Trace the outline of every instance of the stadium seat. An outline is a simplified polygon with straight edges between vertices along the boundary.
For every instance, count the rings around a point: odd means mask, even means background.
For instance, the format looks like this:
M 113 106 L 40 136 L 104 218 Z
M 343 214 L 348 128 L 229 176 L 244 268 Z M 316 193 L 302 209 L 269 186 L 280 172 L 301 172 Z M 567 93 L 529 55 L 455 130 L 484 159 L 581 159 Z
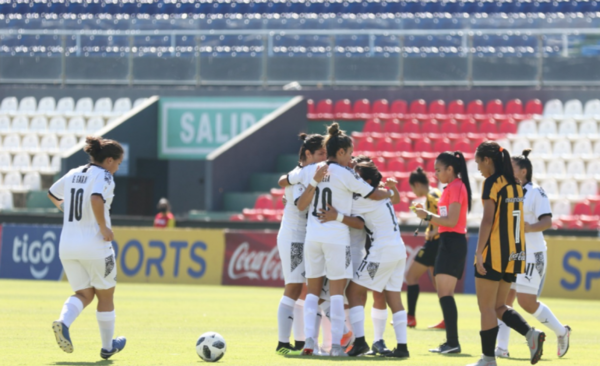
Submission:
M 351 103 L 349 99 L 343 99 L 338 101 L 337 101 L 334 106 L 334 114 L 336 119 L 344 119 L 346 120 L 353 119 L 352 107 Z
M 31 119 L 29 129 L 30 132 L 39 134 L 43 134 L 47 133 L 48 129 L 48 122 L 46 117 L 44 116 L 36 116 Z
M 21 142 L 21 148 L 23 151 L 33 153 L 39 151 L 39 140 L 37 135 L 33 134 L 29 134 L 24 136 Z
M 593 117 L 597 119 L 600 118 L 600 99 L 593 99 L 588 101 L 587 101 L 584 108 L 584 116 L 587 117 Z
M 537 125 L 535 121 L 533 120 L 524 120 L 518 124 L 517 133 L 519 135 L 537 135 Z
M 583 114 L 583 107 L 581 101 L 576 99 L 572 99 L 572 100 L 567 101 L 564 106 L 564 116 L 566 117 L 577 118 L 581 118 Z
M 229 221 L 244 221 L 245 219 L 243 214 L 235 214 L 230 216 Z
M 50 115 L 65 115 L 73 113 L 75 107 L 75 103 L 73 98 L 71 97 L 62 97 L 58 102 L 55 111 Z
M 35 113 L 37 109 L 37 102 L 35 98 L 36 97 L 29 96 L 31 97 L 25 97 L 21 99 L 17 112 L 17 114 L 27 115 L 31 115 Z
M 313 100 L 312 99 L 308 99 L 307 102 L 307 118 L 310 119 L 317 119 L 316 108 Z
M 146 102 L 146 100 L 149 98 L 139 98 L 135 100 L 133 104 L 133 108 L 135 108 L 141 105 Z
M 546 102 L 546 103 L 544 107 L 543 114 L 544 117 L 555 118 L 562 118 L 564 114 L 563 105 L 561 101 L 557 99 L 553 99 Z
M 587 156 L 598 155 L 593 151 L 591 141 L 585 138 L 580 138 L 582 139 L 578 139 L 573 142 L 573 154 L 577 156 Z
M 467 167 L 468 173 L 470 177 L 473 177 L 477 174 L 479 174 L 477 162 L 473 159 L 469 160 L 467 160 Z
M 552 211 L 553 217 L 558 217 L 562 216 L 571 215 L 571 204 L 569 200 L 565 199 L 560 199 L 555 202 L 552 206 Z
M 587 136 L 592 135 L 597 135 L 598 133 L 598 125 L 595 119 L 589 119 L 587 120 L 582 121 L 579 127 L 579 135 Z
M 56 102 L 54 97 L 45 97 L 41 98 L 38 104 L 37 110 L 37 114 L 50 114 L 54 112 L 56 107 Z
M 532 99 L 534 100 L 530 100 L 526 103 L 525 110 L 525 114 L 529 116 L 536 115 L 542 115 L 543 113 L 543 107 L 541 101 L 538 99 Z
M 553 148 L 552 153 L 554 156 L 561 157 L 572 154 L 571 143 L 568 139 L 562 139 L 557 141 L 553 144 Z
M 13 158 L 12 164 L 12 168 L 23 172 L 28 171 L 31 169 L 31 163 L 30 159 L 29 154 L 25 153 L 17 153 Z
M 115 101 L 112 112 L 112 115 L 120 116 L 130 111 L 132 107 L 132 104 L 130 99 L 125 97 L 126 98 L 120 98 Z
M 433 152 L 432 149 L 431 140 L 427 137 L 416 140 L 413 147 L 415 152 Z
M 443 120 L 441 119 L 446 119 L 447 114 L 445 101 L 440 99 L 439 99 L 430 103 L 429 108 L 429 113 L 431 117 L 431 118 L 438 119 Z
M 381 99 L 373 102 L 372 111 L 374 117 L 377 118 L 386 119 L 391 117 L 389 108 L 389 104 L 387 100 L 385 99 Z
M 402 126 L 402 132 L 405 133 L 420 133 L 420 124 L 418 120 L 416 119 L 409 119 L 404 122 Z
M 94 105 L 93 112 L 91 113 L 92 115 L 105 116 L 111 116 L 113 107 L 112 101 L 110 98 L 104 97 L 106 98 L 101 98 L 97 99 Z
M 529 140 L 525 138 L 518 138 L 514 140 L 513 139 L 510 153 L 514 152 L 514 154 L 520 154 L 523 150 L 531 148 L 531 144 Z M 534 152 L 534 156 L 536 155 Z
M 464 153 L 469 153 L 473 152 L 473 148 L 468 139 L 459 139 L 461 140 L 456 140 L 453 146 L 452 150 L 456 151 L 460 151 Z
M 29 128 L 29 121 L 28 117 L 20 115 L 16 116 L 12 119 L 11 127 L 11 131 L 13 132 L 24 133 L 28 132 Z
M 407 103 L 405 100 L 396 100 L 391 104 L 390 111 L 391 117 L 401 119 L 405 118 L 408 112 Z
M 587 168 L 586 171 L 587 175 L 591 177 L 595 177 L 595 179 L 599 179 L 600 177 L 600 160 L 593 160 L 595 161 L 591 161 L 587 164 Z
M 413 158 L 406 161 L 406 170 L 407 172 L 411 172 L 415 170 L 419 167 L 423 167 L 425 166 L 424 161 L 422 158 L 418 157 L 417 158 Z
M 13 191 L 17 190 L 21 190 L 23 189 L 22 182 L 22 178 L 21 174 L 17 171 L 13 170 L 14 171 L 10 171 L 5 175 L 4 180 L 4 187 L 8 189 Z
M 387 138 L 380 139 L 377 143 L 377 147 L 376 145 L 377 150 L 382 152 L 391 151 L 395 151 L 395 147 L 393 141 L 390 137 L 385 137 Z
M 272 196 L 269 194 L 265 194 L 258 196 L 254 206 L 255 209 L 274 209 L 274 205 Z
M 561 136 L 572 135 L 577 134 L 578 129 L 577 128 L 577 124 L 575 120 L 571 119 L 566 119 L 562 121 L 559 123 L 558 134 Z
M 322 100 L 318 102 L 316 109 L 316 119 L 325 120 L 331 120 L 334 118 L 332 101 L 329 99 L 325 99 L 327 100 Z
M 45 152 L 49 153 L 53 153 L 58 151 L 58 141 L 56 135 L 52 134 L 49 134 L 42 137 L 40 145 L 40 149 Z
M 476 120 L 482 120 L 487 117 L 485 115 L 484 105 L 482 101 L 480 100 L 474 100 L 468 103 L 466 113 Z
M 495 100 L 491 100 L 486 104 L 485 111 L 486 114 L 493 117 L 495 119 L 501 119 L 505 117 L 504 107 L 502 101 L 499 99 L 493 99 Z
M 450 117 L 457 119 L 461 119 L 465 117 L 465 109 L 464 102 L 461 100 L 454 100 L 449 103 L 447 110 L 447 114 L 448 113 Z
M 41 190 L 41 177 L 39 173 L 37 172 L 29 172 L 24 175 L 23 180 L 23 185 L 24 189 L 37 191 Z
M 48 133 L 62 134 L 66 133 L 67 129 L 67 123 L 64 117 L 53 117 L 50 121 L 48 128 Z
M 460 132 L 463 133 L 478 133 L 478 126 L 474 118 L 467 118 L 462 121 L 462 122 L 460 126 Z
M 543 139 L 536 139 L 533 144 L 532 148 L 533 152 L 536 156 L 550 155 L 553 153 L 553 149 L 551 144 L 549 140 Z
M 62 159 L 60 155 L 54 155 L 51 159 L 51 169 L 55 171 L 60 171 L 62 167 Z
M 370 103 L 368 99 L 360 99 L 362 100 L 357 100 L 353 105 L 352 111 L 354 120 L 355 119 L 367 119 L 372 117 Z
M 0 209 L 5 210 L 12 210 L 14 207 L 13 200 L 13 196 L 11 192 L 6 190 L 0 190 Z
M 405 163 L 403 159 L 398 157 L 390 160 L 387 162 L 386 169 L 387 171 L 396 172 L 402 172 L 406 171 L 406 168 Z
M 31 168 L 32 170 L 42 172 L 42 173 L 50 171 L 50 159 L 47 153 L 38 153 L 33 156 L 31 163 Z
M 410 200 L 406 197 L 402 197 L 400 200 L 400 202 L 398 204 L 394 205 L 394 211 L 397 212 L 408 212 L 410 209 Z
M 566 175 L 566 169 L 565 165 L 564 160 L 560 159 L 551 159 L 547 164 L 547 168 L 546 173 L 548 176 L 557 177 L 561 177 Z
M 567 164 L 566 171 L 567 176 L 573 177 L 580 176 L 585 176 L 586 174 L 586 168 L 584 163 L 583 160 L 577 158 L 573 158 L 568 160 Z
M 3 150 L 11 152 L 19 152 L 21 149 L 21 143 L 19 135 L 15 134 L 10 134 L 5 136 L 2 144 Z
M 537 177 L 543 176 L 545 177 L 547 173 L 545 161 L 541 159 L 532 159 L 531 161 L 532 165 L 533 173 Z M 514 151 L 514 155 L 521 155 L 522 151 L 523 150 L 519 151 Z
M 596 203 L 595 207 L 594 208 L 593 215 L 596 216 L 600 216 L 600 204 Z
M 600 141 L 596 141 L 594 144 L 593 151 L 593 155 L 598 156 L 600 156 Z M 576 146 L 577 148 L 577 145 Z
M 412 152 L 413 150 L 413 141 L 408 137 L 401 137 L 396 140 L 395 151 L 404 152 Z
M 440 132 L 440 130 L 438 122 L 434 119 L 430 119 L 421 124 L 421 132 L 425 134 L 436 134 Z
M 517 132 L 517 125 L 514 120 L 513 118 L 508 118 L 502 121 L 501 120 L 498 130 L 499 133 L 504 134 L 516 134 Z
M 579 196 L 579 188 L 577 182 L 574 180 L 568 179 L 570 180 L 563 180 L 559 185 L 559 195 L 562 197 L 575 197 Z
M 438 140 L 434 143 L 433 148 L 434 152 L 438 152 L 440 153 L 446 151 L 450 151 L 452 150 L 452 146 L 450 140 L 446 138 Z M 435 171 L 435 169 L 431 170 L 428 171 Z M 433 160 L 435 159 L 430 159 Z
M 557 133 L 556 122 L 552 119 L 546 119 L 548 118 L 541 120 L 538 126 L 538 129 L 537 134 L 540 136 L 547 136 L 556 135 Z
M 579 194 L 584 197 L 591 196 L 596 196 L 598 193 L 598 187 L 597 182 L 595 179 L 591 178 L 583 181 L 580 185 L 579 190 Z
M 399 120 L 397 119 L 392 119 L 385 121 L 385 122 L 383 126 L 383 132 L 386 133 L 400 133 L 402 130 L 402 126 Z
M 374 141 L 372 137 L 368 137 L 360 140 L 357 145 L 355 149 L 357 150 L 355 151 L 367 152 L 376 151 L 375 145 Z
M 584 215 L 592 215 L 592 209 L 590 205 L 590 202 L 586 200 L 583 201 L 575 204 L 574 207 L 572 214 L 573 215 L 579 216 Z
M 7 172 L 12 170 L 12 161 L 10 153 L 4 151 L 0 151 L 0 171 L 3 172 Z
M 446 134 L 453 133 L 458 133 L 459 131 L 459 127 L 457 122 L 453 119 L 449 119 L 442 122 L 440 126 L 440 133 Z
M 59 149 L 64 152 L 69 150 L 74 147 L 77 143 L 77 139 L 76 139 L 75 135 L 66 135 L 62 137 L 61 138 L 59 144 Z
M 86 134 L 86 128 L 85 121 L 83 117 L 74 117 L 69 120 L 67 130 L 66 132 L 70 134 L 75 134 L 78 136 L 82 136 Z
M 547 179 L 540 183 L 540 185 L 544 190 L 551 200 L 552 198 L 557 196 L 559 192 L 558 185 L 557 181 L 555 179 L 551 178 Z
M 381 122 L 379 119 L 375 118 L 371 119 L 368 119 L 365 124 L 363 128 L 363 132 L 367 133 L 374 133 L 372 132 L 378 133 L 382 131 L 382 127 Z
M 509 100 L 506 105 L 505 113 L 513 118 L 520 120 L 524 118 L 524 114 L 523 105 L 520 99 L 512 99 L 514 100 Z
M 408 179 L 404 179 L 399 182 L 398 189 L 401 192 L 411 192 L 412 190 Z M 413 169 L 409 171 L 413 171 L 415 169 Z
M 7 133 L 11 132 L 11 121 L 9 117 L 5 115 L 0 115 L 0 134 Z
M 427 119 L 428 118 L 426 101 L 423 99 L 419 99 L 411 102 L 410 105 L 409 110 L 409 114 L 414 118 L 421 120 Z
M 498 133 L 498 130 L 496 122 L 493 118 L 487 118 L 481 122 L 479 126 L 479 132 L 482 133 Z
M 104 127 L 104 119 L 101 117 L 92 117 L 87 121 L 86 128 L 86 134 L 93 134 L 95 133 Z
M 18 101 L 16 97 L 7 97 L 2 100 L 2 102 L 0 105 L 0 114 L 2 114 L 13 115 L 17 113 L 18 107 Z

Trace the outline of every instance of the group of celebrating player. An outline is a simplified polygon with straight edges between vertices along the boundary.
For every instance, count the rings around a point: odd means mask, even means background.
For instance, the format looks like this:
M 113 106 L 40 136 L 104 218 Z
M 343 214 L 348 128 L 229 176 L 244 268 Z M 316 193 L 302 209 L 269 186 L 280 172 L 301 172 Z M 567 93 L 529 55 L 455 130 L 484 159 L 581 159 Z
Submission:
M 426 198 L 426 206 L 415 204 L 411 208 L 419 218 L 428 223 L 424 244 L 407 273 L 408 297 L 408 314 L 404 309 L 400 295 L 405 273 L 407 255 L 393 206 L 401 199 L 394 179 L 383 181 L 377 166 L 366 156 L 353 157 L 353 141 L 334 123 L 328 127 L 326 136 L 300 134 L 299 166 L 279 179 L 279 185 L 285 188 L 285 208 L 277 241 L 285 280 L 285 290 L 278 309 L 279 342 L 275 352 L 284 354 L 347 356 L 376 355 L 399 358 L 408 358 L 407 326 L 416 327 L 415 309 L 419 291 L 418 279 L 428 270 L 432 272 L 444 319 L 440 327 L 446 327 L 446 342 L 429 351 L 442 354 L 461 353 L 458 335 L 458 310 L 453 296 L 456 285 L 463 275 L 467 253 L 467 214 L 471 207 L 471 191 L 465 158 L 460 151 L 440 153 L 435 162 L 435 173 L 440 183 L 447 185 L 442 192 L 430 187 L 428 177 L 421 168 L 410 174 L 409 183 L 417 196 Z M 548 199 L 541 188 L 532 184 L 532 166 L 526 149 L 521 156 L 513 157 L 496 142 L 488 141 L 478 146 L 475 155 L 478 169 L 485 178 L 482 191 L 483 213 L 474 262 L 476 291 L 481 317 L 481 336 L 482 356 L 473 366 L 496 366 L 496 357 L 508 357 L 508 338 L 511 327 L 526 338 L 531 355 L 531 364 L 537 363 L 542 356 L 545 334 L 533 328 L 510 306 L 516 296 L 521 306 L 556 333 L 558 340 L 558 356 L 563 357 L 569 348 L 570 327 L 562 325 L 547 306 L 537 300 L 546 270 L 546 246 L 542 232 L 551 226 L 551 212 Z M 372 291 L 374 302 L 371 314 L 374 328 L 374 342 L 370 348 L 365 339 L 364 312 L 368 291 Z M 397 344 L 394 350 L 388 350 L 383 339 L 388 314 L 387 307 L 391 309 Z M 318 337 L 321 322 L 323 326 L 324 349 L 319 350 Z M 288 342 L 294 328 L 295 346 Z

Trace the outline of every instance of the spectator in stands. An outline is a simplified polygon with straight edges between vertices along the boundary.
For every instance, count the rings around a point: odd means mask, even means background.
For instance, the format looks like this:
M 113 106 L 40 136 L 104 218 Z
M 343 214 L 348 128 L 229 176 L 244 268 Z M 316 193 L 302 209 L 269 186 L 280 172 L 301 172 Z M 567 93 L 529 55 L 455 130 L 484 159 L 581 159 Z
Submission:
M 155 217 L 154 222 L 154 227 L 159 228 L 175 228 L 175 217 L 171 212 L 171 208 L 169 202 L 166 198 L 161 198 L 158 203 L 157 207 L 158 213 Z

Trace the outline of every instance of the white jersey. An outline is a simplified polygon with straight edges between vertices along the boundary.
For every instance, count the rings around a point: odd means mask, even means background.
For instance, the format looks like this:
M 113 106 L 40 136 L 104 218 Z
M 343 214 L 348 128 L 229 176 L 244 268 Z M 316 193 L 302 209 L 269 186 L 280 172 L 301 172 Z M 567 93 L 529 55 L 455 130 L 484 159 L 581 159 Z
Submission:
M 94 164 L 89 164 L 71 170 L 64 176 L 52 185 L 48 192 L 55 198 L 63 201 L 64 216 L 59 249 L 60 259 L 103 259 L 112 254 L 111 242 L 104 241 L 92 209 L 91 200 L 92 195 L 99 195 L 104 201 L 104 214 L 107 227 L 111 227 L 110 216 L 109 212 L 114 195 L 115 185 L 112 174 L 108 171 Z
M 326 164 L 329 164 L 328 172 L 317 186 L 313 203 L 309 208 L 306 241 L 311 241 L 349 246 L 350 239 L 348 226 L 337 221 L 332 221 L 321 224 L 317 216 L 319 209 L 327 210 L 328 203 L 340 213 L 347 216 L 351 215 L 353 193 L 357 193 L 366 198 L 375 190 L 351 169 L 335 163 L 324 162 L 316 164 L 312 164 L 299 170 L 292 171 L 288 176 L 288 181 L 292 184 L 302 183 L 306 187 L 314 177 L 316 170 Z
M 356 197 L 352 210 L 353 215 L 360 217 L 365 221 L 365 229 L 371 240 L 371 248 L 369 251 L 369 258 L 374 261 L 373 256 L 384 255 L 388 258 L 381 257 L 376 259 L 383 262 L 387 260 L 391 261 L 406 258 L 406 250 L 401 235 L 394 209 L 389 199 L 378 201 L 369 200 L 361 197 Z
M 298 199 L 306 189 L 303 184 L 299 183 L 291 186 L 286 186 L 284 195 L 287 201 L 283 211 L 283 215 L 278 236 L 279 235 L 288 238 L 294 242 L 304 242 L 306 234 L 307 218 L 308 208 L 302 211 L 299 210 L 296 205 Z M 302 169 L 302 167 L 298 166 L 289 174 L 291 174 Z
M 529 182 L 523 188 L 525 193 L 524 198 L 524 221 L 530 224 L 536 224 L 542 216 L 548 215 L 552 216 L 551 206 L 547 196 L 542 188 Z M 529 233 L 525 233 L 526 245 L 526 252 L 539 252 L 547 249 L 545 240 L 542 232 L 531 232 Z

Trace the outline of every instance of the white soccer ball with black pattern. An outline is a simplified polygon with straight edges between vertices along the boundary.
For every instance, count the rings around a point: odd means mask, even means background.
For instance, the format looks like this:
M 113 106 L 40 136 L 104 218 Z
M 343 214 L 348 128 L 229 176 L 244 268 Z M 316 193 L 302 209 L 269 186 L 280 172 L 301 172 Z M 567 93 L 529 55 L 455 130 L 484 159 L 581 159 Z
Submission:
M 223 337 L 219 334 L 215 332 L 208 332 L 201 335 L 197 341 L 196 346 L 196 350 L 199 357 L 203 360 L 209 362 L 216 362 L 220 360 L 224 355 L 226 351 L 226 343 Z

